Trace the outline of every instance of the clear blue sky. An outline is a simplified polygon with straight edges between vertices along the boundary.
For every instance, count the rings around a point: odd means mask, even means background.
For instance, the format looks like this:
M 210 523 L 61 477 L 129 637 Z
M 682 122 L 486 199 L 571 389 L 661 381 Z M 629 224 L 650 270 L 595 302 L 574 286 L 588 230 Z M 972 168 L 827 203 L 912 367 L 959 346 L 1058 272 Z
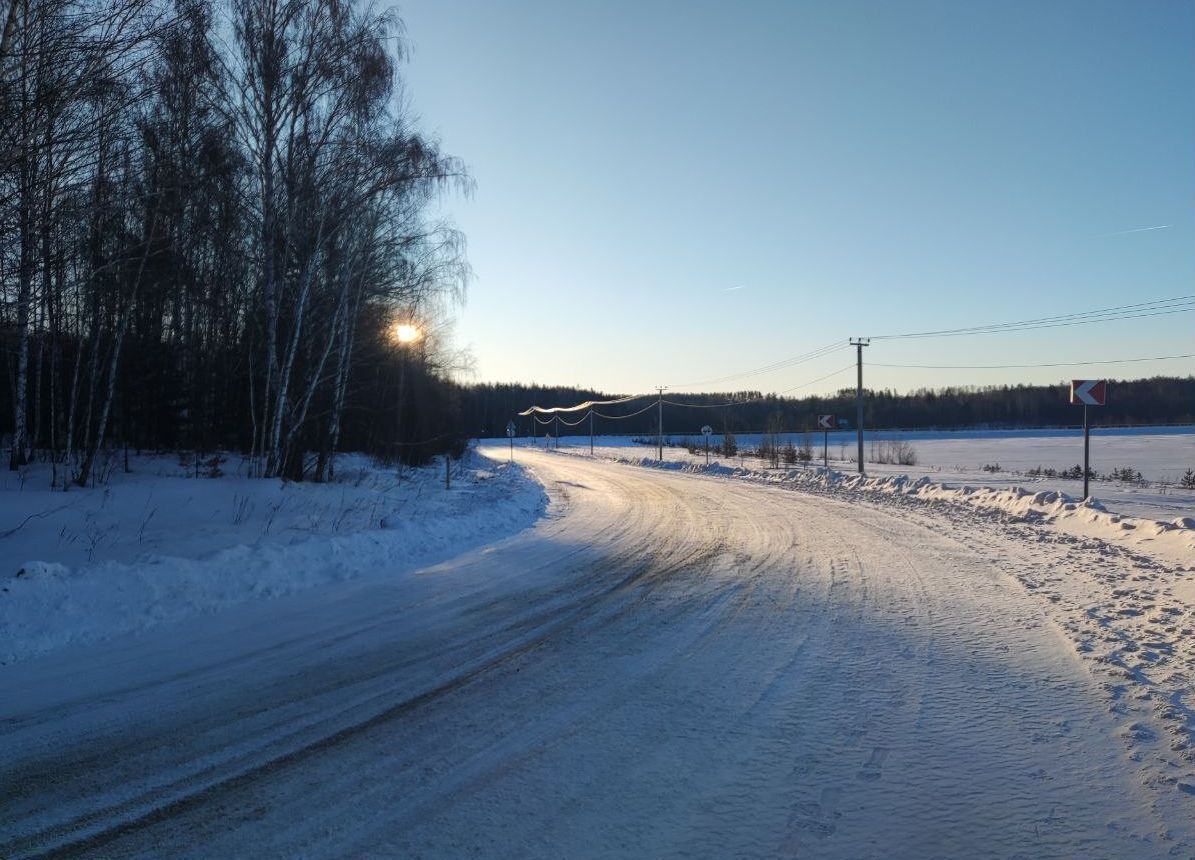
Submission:
M 624 393 L 725 375 L 783 359 L 840 338 L 1008 321 L 1195 293 L 1195 1 L 1033 2 L 626 2 L 576 3 L 557 0 L 407 0 L 399 5 L 413 52 L 404 69 L 409 99 L 425 129 L 468 165 L 478 185 L 472 199 L 447 198 L 442 208 L 467 235 L 474 277 L 456 336 L 475 353 L 479 379 L 574 384 Z M 1009 335 L 877 343 L 866 352 L 868 361 L 916 364 L 1026 363 L 1195 353 L 1195 313 Z M 1195 372 L 1195 360 L 1088 370 L 870 370 L 867 385 L 893 388 Z M 811 363 L 715 388 L 787 389 L 851 363 L 845 351 Z M 848 372 L 795 393 L 832 390 L 854 382 Z

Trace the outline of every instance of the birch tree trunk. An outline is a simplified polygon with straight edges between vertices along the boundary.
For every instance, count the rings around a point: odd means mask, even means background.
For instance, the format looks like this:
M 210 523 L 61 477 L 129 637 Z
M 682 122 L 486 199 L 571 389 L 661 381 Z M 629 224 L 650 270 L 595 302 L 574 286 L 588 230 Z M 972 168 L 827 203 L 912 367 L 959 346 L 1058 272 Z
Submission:
M 148 232 L 145 238 L 145 248 L 140 261 L 136 275 L 119 320 L 108 362 L 108 369 L 105 393 L 92 442 L 88 449 L 75 481 L 80 487 L 85 486 L 92 472 L 98 454 L 104 444 L 108 421 L 116 389 L 117 373 L 121 350 L 133 308 L 136 303 L 139 289 L 152 248 L 158 212 L 158 202 L 161 198 L 157 198 L 151 215 Z

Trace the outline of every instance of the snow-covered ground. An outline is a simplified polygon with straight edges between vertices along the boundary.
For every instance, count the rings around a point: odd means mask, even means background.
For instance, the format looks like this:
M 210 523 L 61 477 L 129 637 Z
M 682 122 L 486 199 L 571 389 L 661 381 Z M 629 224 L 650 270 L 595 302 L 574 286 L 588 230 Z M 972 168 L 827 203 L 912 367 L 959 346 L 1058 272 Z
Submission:
M 872 442 L 903 441 L 911 445 L 918 458 L 914 466 L 866 462 L 867 473 L 872 476 L 928 477 L 937 483 L 1010 489 L 1057 490 L 1072 496 L 1082 495 L 1082 480 L 1029 475 L 1037 467 L 1059 471 L 1082 463 L 1082 432 L 1070 430 L 1021 430 L 1013 431 L 917 431 L 867 434 L 865 461 L 872 455 Z M 1141 474 L 1145 484 L 1097 479 L 1091 482 L 1091 494 L 1113 512 L 1161 520 L 1195 516 L 1195 489 L 1178 485 L 1187 468 L 1195 471 L 1195 427 L 1095 429 L 1091 443 L 1091 466 L 1099 475 L 1130 468 Z M 828 448 L 830 468 L 844 472 L 855 471 L 856 440 L 852 433 L 831 433 Z M 665 460 L 704 464 L 704 454 L 692 455 L 680 444 L 687 440 L 700 447 L 703 440 L 699 434 L 666 434 Z M 632 447 L 637 456 L 654 457 L 655 446 L 636 444 L 630 436 L 597 436 L 594 443 L 603 449 Z M 725 459 L 714 452 L 710 460 L 729 466 L 759 470 L 760 460 L 745 454 Z M 565 436 L 559 441 L 562 449 L 589 451 L 589 436 Z M 735 435 L 741 452 L 758 447 L 760 434 Z M 813 465 L 822 464 L 822 434 L 812 433 L 808 435 L 815 454 Z M 799 448 L 802 434 L 782 434 L 780 444 L 790 441 Z M 718 445 L 722 437 L 713 435 L 711 445 Z M 625 452 L 606 452 L 611 456 L 627 456 Z M 527 439 L 516 439 L 517 445 L 527 446 Z M 993 472 L 983 467 L 1000 467 Z
M 643 455 L 642 447 L 618 446 L 586 448 L 563 446 L 557 453 L 597 458 L 622 463 L 770 484 L 810 492 L 828 492 L 858 496 L 898 496 L 919 502 L 976 508 L 1046 525 L 1069 535 L 1094 538 L 1113 545 L 1130 547 L 1158 562 L 1180 571 L 1195 571 L 1195 518 L 1182 516 L 1169 520 L 1159 520 L 1111 511 L 1097 498 L 1081 499 L 1061 491 L 1019 486 L 954 484 L 933 480 L 925 475 L 914 478 L 906 474 L 885 475 L 846 473 L 816 465 L 768 469 L 760 466 L 758 458 L 734 458 L 734 466 L 713 459 L 705 464 L 704 457 L 682 454 L 663 460 Z
M 1195 613 L 1180 588 L 1191 576 L 1123 545 L 1065 533 L 1036 518 L 849 483 L 725 477 L 519 449 L 515 456 L 548 488 L 550 507 L 533 528 L 399 580 L 374 577 L 233 608 L 214 616 L 0 667 L 0 855 L 16 858 L 54 852 L 119 857 L 425 857 L 804 856 L 824 858 L 1163 858 L 1195 854 L 1195 757 L 1192 712 Z
M 461 463 L 453 463 L 453 487 L 445 490 L 443 461 L 421 469 L 382 469 L 359 455 L 339 458 L 335 481 L 323 485 L 237 477 L 235 463 L 221 466 L 231 474 L 201 478 L 173 457 L 135 457 L 130 472 L 114 469 L 106 485 L 63 493 L 49 490 L 50 467 L 36 464 L 18 473 L 0 472 L 0 664 L 73 643 L 92 641 L 244 602 L 282 595 L 340 581 L 372 577 L 391 579 L 524 528 L 541 515 L 546 500 L 541 487 L 515 467 L 471 454 Z
M 917 453 L 918 465 L 928 468 L 961 472 L 979 472 L 986 465 L 1000 465 L 1007 471 L 1026 472 L 1037 467 L 1061 470 L 1082 463 L 1083 439 L 1082 429 L 1023 429 L 1019 430 L 877 431 L 865 433 L 865 460 L 872 460 L 872 444 L 898 440 L 910 444 Z M 1091 431 L 1091 467 L 1101 474 L 1132 466 L 1147 481 L 1177 483 L 1186 469 L 1195 469 L 1195 426 L 1106 428 L 1096 426 Z M 851 461 L 857 451 L 854 431 L 838 431 L 828 434 L 830 460 Z M 758 433 L 736 434 L 740 448 L 756 448 L 761 437 Z M 680 443 L 687 439 L 700 445 L 704 437 L 696 434 L 667 434 L 665 438 Z M 811 432 L 808 437 L 820 461 L 822 452 L 823 433 Z M 781 444 L 789 440 L 799 446 L 803 434 L 789 433 L 780 435 Z M 588 438 L 565 436 L 562 444 L 588 445 Z M 609 444 L 631 444 L 631 437 L 598 437 L 609 440 Z M 721 435 L 713 434 L 710 442 L 720 444 Z

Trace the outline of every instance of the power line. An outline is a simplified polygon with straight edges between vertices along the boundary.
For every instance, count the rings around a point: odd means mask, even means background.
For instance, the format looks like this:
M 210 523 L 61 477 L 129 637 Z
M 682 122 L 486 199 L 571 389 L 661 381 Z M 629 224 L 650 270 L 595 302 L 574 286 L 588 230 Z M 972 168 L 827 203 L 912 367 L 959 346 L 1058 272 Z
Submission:
M 1024 364 L 976 365 L 931 365 L 909 364 L 871 363 L 871 367 L 918 369 L 1021 369 L 1088 366 L 1099 365 L 1107 365 L 1195 358 L 1195 354 L 1176 355 L 1120 359 L 1049 363 Z
M 593 414 L 604 419 L 619 420 L 635 417 L 657 406 L 657 404 L 653 401 L 641 409 L 629 414 L 617 416 L 604 414 L 595 410 Z
M 960 328 L 873 336 L 873 340 L 884 340 L 960 336 L 1026 331 L 1124 320 L 1195 311 L 1195 294 L 1083 312 L 1002 323 L 980 325 Z
M 889 340 L 1005 333 L 1081 325 L 1191 312 L 1195 311 L 1195 295 L 1185 295 L 1094 310 L 1009 322 L 957 328 L 875 336 L 866 340 Z M 538 419 L 538 414 L 565 414 L 585 411 L 608 420 L 623 420 L 643 414 L 654 406 L 662 409 L 663 404 L 684 408 L 725 408 L 764 401 L 761 397 L 716 404 L 692 404 L 662 399 L 662 389 L 656 394 L 639 394 L 599 401 L 588 401 L 569 407 L 531 407 L 517 414 L 521 416 L 532 415 L 540 425 L 552 422 Z M 1020 369 L 1109 365 L 1193 358 L 1195 354 L 1074 362 L 986 365 L 937 365 L 873 363 L 875 367 L 913 369 Z M 680 388 L 721 383 L 785 369 L 832 354 L 849 346 L 859 346 L 859 366 L 861 374 L 861 348 L 864 344 L 839 340 L 805 353 L 735 374 L 674 386 Z M 622 404 L 649 397 L 655 399 L 641 409 L 626 415 L 607 415 L 599 412 L 593 407 Z M 836 376 L 857 365 L 852 364 L 818 378 L 778 392 L 786 394 Z M 570 427 L 579 425 L 586 416 L 576 422 L 563 424 Z
M 675 389 L 717 384 L 788 368 L 831 354 L 848 346 L 846 340 L 839 340 L 802 354 L 784 359 L 753 369 L 734 374 L 698 381 L 685 383 L 671 386 Z
M 597 406 L 616 405 L 654 395 L 639 394 L 599 401 L 586 401 L 571 407 L 552 407 L 548 408 L 536 406 L 532 406 L 521 412 L 516 415 L 523 417 L 534 414 L 545 414 L 577 412 Z
M 835 371 L 818 378 L 784 390 L 777 393 L 784 394 L 801 389 L 833 377 L 852 369 L 853 363 L 845 366 Z
M 701 404 L 685 403 L 677 401 L 663 400 L 664 404 L 677 407 L 698 409 L 719 408 L 726 408 L 757 403 L 767 401 L 763 396 L 712 404 Z M 838 375 L 856 366 L 852 363 L 828 374 L 781 391 L 777 394 L 784 394 L 804 388 Z
M 585 421 L 588 416 L 584 415 L 575 422 L 571 423 L 557 415 L 556 418 L 560 423 L 567 427 L 573 427 L 578 426 Z
M 1195 295 L 1175 297 L 1106 308 L 1003 323 L 993 323 L 957 328 L 875 336 L 884 339 L 915 337 L 938 336 L 958 334 L 981 333 L 1026 327 L 1048 326 L 1128 317 L 1132 318 L 1139 314 L 1149 314 L 1174 310 L 1185 310 L 1195 299 Z
M 988 324 L 952 329 L 878 335 L 873 338 L 879 340 L 959 336 L 1036 330 L 1141 318 L 1195 311 L 1195 295 L 1174 297 L 1093 310 L 1011 322 Z M 805 353 L 737 373 L 674 385 L 673 388 L 684 388 L 719 384 L 769 373 L 788 368 L 832 354 L 849 346 L 849 342 L 839 340 Z

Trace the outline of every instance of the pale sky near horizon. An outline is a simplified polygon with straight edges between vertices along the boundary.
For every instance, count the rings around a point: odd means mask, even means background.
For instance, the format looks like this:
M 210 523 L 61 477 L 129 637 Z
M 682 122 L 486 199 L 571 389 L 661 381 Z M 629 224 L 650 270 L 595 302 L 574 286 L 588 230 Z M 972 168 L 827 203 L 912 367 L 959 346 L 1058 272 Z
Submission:
M 575 384 L 623 394 L 745 372 L 847 337 L 998 323 L 1195 294 L 1195 2 L 958 2 L 565 2 L 561 0 L 401 0 L 411 51 L 402 73 L 421 127 L 467 164 L 478 187 L 470 199 L 449 195 L 440 207 L 465 232 L 474 275 L 455 335 L 477 358 L 476 380 Z M 1195 353 L 1195 312 L 1002 335 L 878 342 L 866 350 L 867 363 L 981 365 L 1103 360 Z M 964 370 L 869 367 L 867 387 L 892 388 L 1194 373 L 1195 359 L 1083 368 Z M 843 350 L 804 364 L 705 388 L 784 391 L 852 365 L 853 351 Z M 790 392 L 800 396 L 854 385 L 853 370 Z

